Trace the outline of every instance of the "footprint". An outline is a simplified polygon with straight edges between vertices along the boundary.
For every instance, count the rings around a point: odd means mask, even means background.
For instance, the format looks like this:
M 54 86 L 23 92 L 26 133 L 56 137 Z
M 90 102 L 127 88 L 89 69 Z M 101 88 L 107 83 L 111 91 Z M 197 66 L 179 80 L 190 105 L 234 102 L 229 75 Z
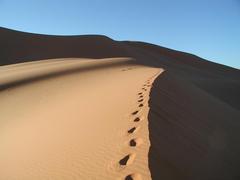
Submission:
M 138 111 L 135 111 L 131 114 L 134 115 L 135 115 L 140 111 L 136 110 Z
M 142 178 L 140 174 L 134 173 L 133 174 L 129 174 L 129 175 L 125 177 L 125 180 L 142 180 Z
M 139 107 L 143 107 L 143 106 L 142 102 L 140 105 L 139 103 Z
M 134 147 L 141 145 L 143 142 L 144 141 L 140 138 L 134 138 L 136 139 L 131 139 L 129 142 L 129 146 Z
M 134 133 L 138 128 L 136 127 L 134 127 L 128 130 L 129 135 L 130 134 Z
M 119 163 L 121 166 L 125 166 L 130 164 L 133 163 L 134 160 L 136 155 L 134 154 L 129 154 L 127 155 L 120 160 Z
M 143 98 L 143 95 L 140 95 L 139 98 Z
M 138 102 L 142 102 L 143 100 L 144 99 L 139 99 Z
M 139 122 L 141 119 L 138 117 L 134 119 L 134 122 Z
M 144 93 L 141 92 L 139 93 L 138 94 L 138 95 L 142 95 Z

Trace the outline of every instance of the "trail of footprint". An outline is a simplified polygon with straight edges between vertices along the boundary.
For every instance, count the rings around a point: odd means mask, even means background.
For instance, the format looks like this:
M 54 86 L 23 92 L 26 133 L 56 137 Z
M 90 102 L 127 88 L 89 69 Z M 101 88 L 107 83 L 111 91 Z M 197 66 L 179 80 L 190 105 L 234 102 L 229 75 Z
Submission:
M 122 166 L 126 166 L 130 164 L 134 161 L 136 154 L 132 153 L 134 154 L 129 154 L 124 157 L 120 160 L 119 161 L 119 165 Z M 129 146 L 132 147 L 136 147 L 142 144 L 143 142 L 144 141 L 140 138 L 134 138 L 129 141 Z M 142 176 L 140 174 L 136 173 L 134 173 L 127 175 L 125 178 L 125 180 L 142 180 Z M 142 90 L 147 91 L 147 87 L 151 87 L 150 79 L 149 78 L 146 82 L 146 84 L 144 84 Z M 127 131 L 128 133 L 129 134 L 133 134 L 137 129 L 138 131 L 139 127 L 133 127 Z M 140 99 L 139 98 L 138 102 L 142 102 L 144 99 L 143 98 L 143 92 L 139 92 L 138 94 Z M 138 117 L 137 117 L 132 121 L 137 122 L 138 122 L 142 120 L 142 118 Z M 132 112 L 132 115 L 135 115 L 139 113 L 139 110 L 135 110 L 137 111 Z M 142 107 L 144 106 L 143 103 L 142 103 L 138 105 L 138 107 Z M 131 70 L 131 68 L 126 69 L 129 70 Z
M 129 154 L 127 155 L 120 160 L 119 163 L 121 166 L 125 166 L 133 163 L 134 160 L 136 155 L 134 154 Z
M 126 179 L 124 180 L 142 180 L 142 179 L 141 175 L 137 173 L 132 173 L 134 174 L 130 174 L 124 178 Z

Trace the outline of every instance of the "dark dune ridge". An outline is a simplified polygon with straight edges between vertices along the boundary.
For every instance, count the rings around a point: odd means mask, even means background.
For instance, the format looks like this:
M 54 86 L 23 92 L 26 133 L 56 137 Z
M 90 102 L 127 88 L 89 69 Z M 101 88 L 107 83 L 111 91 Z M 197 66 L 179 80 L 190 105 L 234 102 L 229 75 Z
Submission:
M 0 59 L 1 57 L 0 65 L 4 65 L 17 63 L 37 60 L 59 58 L 67 58 L 71 57 L 82 58 L 103 58 L 118 57 L 127 56 L 125 50 L 116 42 L 109 38 L 105 36 L 95 35 L 71 36 L 62 36 L 44 35 L 28 33 L 6 29 L 4 28 L 0 28 L 0 46 L 1 50 Z
M 1 28 L 0 29 L 0 65 L 4 65 L 44 59 L 77 57 L 84 58 L 93 58 L 95 59 L 117 57 L 130 57 L 136 59 L 136 63 L 151 66 L 164 68 L 164 72 L 155 81 L 151 90 L 150 98 L 149 102 L 150 110 L 148 117 L 149 121 L 149 134 L 151 146 L 149 153 L 149 166 L 153 180 L 154 179 L 239 179 L 240 175 L 238 169 L 240 166 L 240 161 L 239 157 L 240 151 L 239 139 L 240 119 L 240 71 L 236 69 L 208 61 L 197 56 L 191 54 L 173 50 L 144 42 L 120 41 L 115 41 L 107 37 L 95 35 L 75 36 L 52 36 L 27 33 Z

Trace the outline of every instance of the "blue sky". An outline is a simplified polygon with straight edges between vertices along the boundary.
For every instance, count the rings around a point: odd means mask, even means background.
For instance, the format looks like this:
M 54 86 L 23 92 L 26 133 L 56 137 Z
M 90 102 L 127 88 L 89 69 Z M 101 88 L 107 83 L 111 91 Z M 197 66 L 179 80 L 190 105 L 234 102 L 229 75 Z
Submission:
M 117 40 L 136 40 L 148 42 L 175 49 L 192 53 L 212 61 L 238 68 L 240 68 L 240 0 L 144 0 L 64 0 L 0 0 L 0 26 L 23 31 L 46 34 L 67 35 L 96 34 L 103 34 Z

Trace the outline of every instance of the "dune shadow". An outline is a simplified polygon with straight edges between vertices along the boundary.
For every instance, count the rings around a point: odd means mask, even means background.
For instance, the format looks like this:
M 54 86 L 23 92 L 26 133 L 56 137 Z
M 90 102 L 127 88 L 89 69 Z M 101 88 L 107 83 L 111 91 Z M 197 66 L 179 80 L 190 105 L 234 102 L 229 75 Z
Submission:
M 149 167 L 151 174 L 153 180 L 165 179 L 168 180 L 190 179 L 188 180 L 196 179 L 200 180 L 205 179 L 237 179 L 240 174 L 238 167 L 240 167 L 240 160 L 239 156 L 240 148 L 238 141 L 240 135 L 239 131 L 240 127 L 240 113 L 234 109 L 221 103 L 210 95 L 199 89 L 195 86 L 188 83 L 184 83 L 172 76 L 172 74 L 165 71 L 157 77 L 153 84 L 150 94 L 149 105 L 150 109 L 148 113 L 150 146 L 149 153 Z
M 3 84 L 0 84 L 0 91 L 12 87 L 24 85 L 29 83 L 38 81 L 51 78 L 67 75 L 71 75 L 71 74 L 89 71 L 94 70 L 98 70 L 106 68 L 110 68 L 114 67 L 123 66 L 128 64 L 132 64 L 132 62 L 131 60 L 127 60 L 125 61 L 111 62 L 95 64 L 92 64 L 88 66 L 77 66 L 69 68 L 65 68 L 67 69 L 51 72 L 45 73 L 35 76 L 31 76 L 11 82 Z

